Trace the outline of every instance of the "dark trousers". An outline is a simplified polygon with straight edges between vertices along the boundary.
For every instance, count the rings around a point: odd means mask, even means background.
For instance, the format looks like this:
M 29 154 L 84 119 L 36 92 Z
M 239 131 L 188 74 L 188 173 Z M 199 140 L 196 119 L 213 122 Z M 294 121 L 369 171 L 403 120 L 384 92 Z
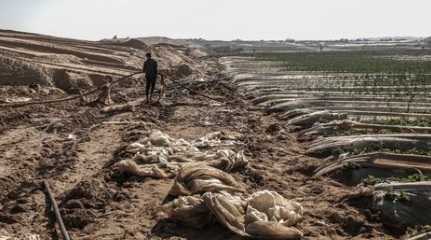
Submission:
M 148 97 L 153 94 L 156 82 L 157 76 L 146 76 L 146 96 Z

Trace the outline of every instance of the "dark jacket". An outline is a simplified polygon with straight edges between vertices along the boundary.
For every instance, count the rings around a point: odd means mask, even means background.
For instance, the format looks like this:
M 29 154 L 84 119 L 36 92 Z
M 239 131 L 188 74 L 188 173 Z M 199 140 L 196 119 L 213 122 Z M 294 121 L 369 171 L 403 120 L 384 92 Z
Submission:
M 143 72 L 144 72 L 147 79 L 155 79 L 157 78 L 158 70 L 158 65 L 156 61 L 152 59 L 149 59 L 145 61 L 143 68 Z

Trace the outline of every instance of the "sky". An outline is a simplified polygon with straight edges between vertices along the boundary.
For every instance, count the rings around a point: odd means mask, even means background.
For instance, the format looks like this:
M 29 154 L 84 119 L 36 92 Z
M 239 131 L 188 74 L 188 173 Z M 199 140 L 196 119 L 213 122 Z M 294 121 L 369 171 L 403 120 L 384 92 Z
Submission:
M 226 40 L 240 39 L 247 40 L 278 40 L 293 38 L 299 40 L 327 40 L 332 39 L 395 36 L 431 36 L 431 27 L 430 0 L 150 0 L 0 0 L 0 28 L 53 35 L 57 36 L 93 40 L 98 40 L 116 35 L 121 37 L 164 36 L 175 38 L 198 38 Z

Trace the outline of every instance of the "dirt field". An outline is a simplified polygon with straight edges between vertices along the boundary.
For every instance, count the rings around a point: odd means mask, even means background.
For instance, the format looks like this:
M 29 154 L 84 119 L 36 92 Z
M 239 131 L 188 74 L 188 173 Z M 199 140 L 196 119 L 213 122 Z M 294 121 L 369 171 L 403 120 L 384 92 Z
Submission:
M 246 195 L 262 190 L 276 191 L 287 199 L 296 201 L 304 207 L 303 220 L 296 225 L 306 239 L 396 239 L 405 233 L 394 232 L 384 226 L 377 215 L 358 206 L 367 203 L 352 204 L 352 199 L 362 193 L 363 188 L 349 186 L 328 177 L 312 177 L 315 170 L 322 164 L 322 160 L 304 155 L 306 148 L 288 130 L 288 126 L 271 115 L 256 109 L 246 96 L 239 93 L 226 75 L 222 74 L 222 66 L 217 59 L 198 59 L 184 56 L 181 51 L 170 46 L 159 46 L 160 60 L 166 63 L 167 69 L 172 69 L 181 64 L 187 64 L 192 71 L 189 76 L 181 79 L 181 85 L 169 80 L 166 98 L 157 104 L 136 106 L 130 111 L 103 113 L 101 103 L 92 104 L 76 100 L 51 104 L 38 104 L 20 107 L 9 105 L 21 98 L 28 98 L 32 100 L 57 99 L 68 95 L 54 85 L 33 89 L 27 85 L 16 87 L 1 86 L 3 104 L 0 111 L 0 239 L 62 239 L 54 217 L 49 210 L 47 198 L 41 182 L 48 181 L 59 205 L 66 226 L 73 239 L 188 239 L 193 240 L 242 239 L 217 221 L 200 229 L 185 226 L 166 217 L 161 208 L 168 200 L 168 194 L 173 184 L 176 173 L 172 172 L 163 178 L 141 177 L 119 172 L 113 167 L 116 163 L 129 157 L 124 152 L 125 147 L 137 141 L 149 131 L 157 129 L 173 138 L 192 142 L 212 132 L 222 132 L 224 136 L 234 136 L 235 142 L 228 147 L 235 151 L 243 151 L 248 161 L 248 166 L 230 174 L 243 186 Z M 125 83 L 113 88 L 112 97 L 115 103 L 131 101 L 143 96 L 142 84 Z M 10 46 L 0 38 L 0 46 L 9 48 L 3 54 L 10 58 L 17 55 L 9 53 L 27 48 L 25 55 L 29 55 L 28 45 Z M 84 63 L 86 72 L 101 66 Z M 137 71 L 140 63 L 138 59 L 129 72 Z M 209 151 L 225 148 L 216 144 Z M 132 48 L 122 48 L 123 51 L 143 51 Z M 171 72 L 171 78 L 175 80 L 178 73 Z M 104 74 L 108 75 L 111 68 L 107 66 Z M 122 69 L 115 74 L 124 76 Z M 67 69 L 76 68 L 68 63 Z M 45 48 L 31 50 L 43 52 Z M 104 54 L 100 61 L 107 61 Z

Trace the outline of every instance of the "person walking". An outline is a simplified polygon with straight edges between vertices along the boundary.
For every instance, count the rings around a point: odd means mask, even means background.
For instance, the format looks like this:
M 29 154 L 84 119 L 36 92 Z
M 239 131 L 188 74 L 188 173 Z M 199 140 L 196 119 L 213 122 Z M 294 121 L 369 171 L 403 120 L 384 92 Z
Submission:
M 157 78 L 158 72 L 158 63 L 152 58 L 151 53 L 147 53 L 146 56 L 147 59 L 144 64 L 143 69 L 144 74 L 145 72 L 146 84 L 146 97 L 147 103 L 151 104 L 153 94 Z

